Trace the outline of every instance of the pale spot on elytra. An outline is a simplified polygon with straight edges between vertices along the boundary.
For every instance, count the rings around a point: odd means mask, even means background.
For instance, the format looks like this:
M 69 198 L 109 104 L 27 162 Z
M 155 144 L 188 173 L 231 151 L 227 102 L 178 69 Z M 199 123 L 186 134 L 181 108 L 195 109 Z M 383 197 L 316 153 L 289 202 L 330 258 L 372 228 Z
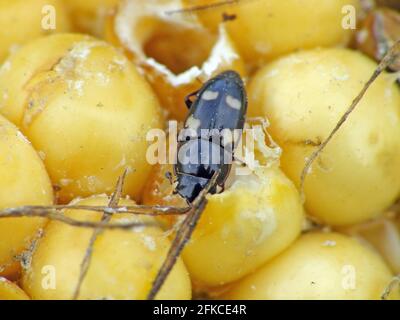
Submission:
M 208 101 L 217 99 L 219 95 L 219 92 L 215 91 L 208 90 L 204 92 L 201 97 L 202 99 Z
M 229 95 L 226 98 L 226 102 L 228 105 L 230 107 L 237 110 L 240 110 L 241 106 L 241 102 L 237 99 Z
M 186 127 L 189 128 L 196 130 L 200 127 L 200 120 L 197 119 L 193 117 L 193 115 L 189 117 L 186 121 Z

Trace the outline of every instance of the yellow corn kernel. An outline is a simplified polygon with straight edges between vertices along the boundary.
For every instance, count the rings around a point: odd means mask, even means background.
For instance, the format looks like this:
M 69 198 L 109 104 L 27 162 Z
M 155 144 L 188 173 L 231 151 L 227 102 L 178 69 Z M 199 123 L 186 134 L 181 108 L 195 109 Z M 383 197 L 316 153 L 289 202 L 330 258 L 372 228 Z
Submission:
M 157 272 L 163 261 L 170 244 L 166 236 L 159 227 L 152 226 L 130 230 L 107 230 L 99 236 L 95 244 L 92 259 L 85 279 L 82 284 L 79 299 L 145 299 L 150 289 Z M 32 264 L 25 272 L 23 276 L 23 289 L 34 299 L 71 299 L 78 281 L 80 266 L 94 229 L 71 227 L 59 222 L 50 222 L 45 231 L 43 238 L 39 241 L 32 257 Z M 191 299 L 191 285 L 186 269 L 179 259 L 156 298 L 161 299 Z M 67 210 L 64 215 L 82 221 L 100 221 L 102 213 L 79 210 Z M 150 222 L 155 221 L 152 217 L 137 216 L 125 214 L 115 214 L 111 220 L 111 224 L 119 221 Z M 94 196 L 89 198 L 73 202 L 77 205 L 107 205 L 109 199 L 105 196 Z M 120 206 L 131 206 L 136 204 L 130 200 L 124 199 L 120 201 Z
M 51 205 L 53 202 L 53 192 L 50 180 L 42 162 L 38 154 L 33 148 L 30 143 L 20 131 L 12 124 L 0 115 L 0 209 L 15 207 L 26 205 Z M 8 277 L 14 277 L 19 265 L 15 258 L 30 246 L 31 241 L 46 222 L 44 219 L 36 218 L 8 218 L 6 219 L 0 219 L 0 275 L 4 275 Z
M 17 124 L 28 137 L 37 150 L 43 154 L 46 166 L 52 180 L 59 190 L 58 197 L 61 202 L 66 202 L 78 196 L 88 196 L 96 193 L 111 192 L 117 179 L 125 168 L 129 168 L 130 172 L 126 179 L 127 193 L 134 197 L 138 197 L 149 173 L 151 167 L 146 158 L 147 141 L 146 136 L 148 130 L 163 127 L 163 116 L 156 97 L 147 83 L 140 75 L 132 64 L 116 49 L 106 43 L 86 36 L 69 34 L 61 34 L 40 39 L 28 44 L 3 65 L 0 77 L 0 112 Z
M 30 300 L 26 293 L 15 284 L 11 282 L 4 278 L 0 277 L 0 301 L 3 300 Z
M 0 64 L 10 52 L 12 52 L 25 43 L 36 38 L 56 32 L 66 32 L 70 30 L 70 22 L 66 9 L 62 0 L 0 0 Z M 55 29 L 53 29 L 53 21 Z
M 314 163 L 305 182 L 305 205 L 308 212 L 323 222 L 332 225 L 347 225 L 359 223 L 375 217 L 392 204 L 400 192 L 400 92 L 394 78 L 385 73 L 372 85 L 360 103 L 334 138 Z M 249 87 L 249 115 L 263 115 L 269 118 L 271 124 L 270 131 L 273 137 L 283 149 L 282 158 L 282 169 L 299 186 L 301 173 L 308 158 L 328 136 L 376 68 L 376 64 L 360 53 L 346 49 L 316 49 L 286 56 L 266 66 L 257 73 Z
M 253 271 L 288 247 L 294 241 L 301 231 L 304 215 L 299 195 L 291 181 L 277 168 L 272 167 L 268 169 L 260 169 L 249 176 L 239 176 L 232 178 L 233 182 L 227 182 L 224 193 L 207 196 L 208 203 L 194 232 L 182 255 L 184 261 L 193 280 L 205 287 L 216 287 L 237 280 Z M 171 196 L 172 187 L 166 179 L 163 173 L 154 173 L 153 178 L 146 190 L 144 201 L 150 204 L 159 203 L 180 206 L 184 205 L 178 196 Z M 172 219 L 168 218 L 169 224 Z
M 254 273 L 234 285 L 228 292 L 222 296 L 226 299 L 264 299 L 268 300 L 275 299 L 362 299 L 380 299 L 386 287 L 392 279 L 392 274 L 379 255 L 352 238 L 335 233 L 327 233 L 317 232 L 304 235 L 288 249 Z M 399 295 L 394 290 L 391 298 L 398 299 Z
M 289 0 L 282 1 L 278 0 L 260 0 L 254 1 L 242 0 L 233 4 L 196 11 L 197 15 L 206 27 L 214 29 L 223 21 L 224 14 L 235 18 L 225 22 L 229 35 L 238 46 L 240 51 L 247 63 L 254 65 L 300 49 L 346 45 L 354 32 L 357 21 L 357 14 L 360 8 L 360 0 L 309 0 L 305 1 Z M 184 0 L 186 7 L 193 7 L 197 5 L 207 5 L 220 2 L 212 0 Z

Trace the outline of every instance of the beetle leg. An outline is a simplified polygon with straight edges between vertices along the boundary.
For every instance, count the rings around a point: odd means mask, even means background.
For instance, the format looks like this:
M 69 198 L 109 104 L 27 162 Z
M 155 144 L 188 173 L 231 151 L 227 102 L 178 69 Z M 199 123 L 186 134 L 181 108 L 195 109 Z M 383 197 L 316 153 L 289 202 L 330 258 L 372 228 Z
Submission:
M 199 91 L 196 91 L 191 93 L 185 97 L 185 103 L 188 109 L 190 109 L 193 103 L 194 102 L 190 99 L 197 95 Z
M 216 192 L 217 194 L 221 193 L 225 191 L 225 186 L 223 185 L 219 185 L 219 183 L 216 187 Z
M 172 186 L 174 183 L 173 176 L 171 172 L 169 171 L 168 170 L 165 174 L 165 176 Z

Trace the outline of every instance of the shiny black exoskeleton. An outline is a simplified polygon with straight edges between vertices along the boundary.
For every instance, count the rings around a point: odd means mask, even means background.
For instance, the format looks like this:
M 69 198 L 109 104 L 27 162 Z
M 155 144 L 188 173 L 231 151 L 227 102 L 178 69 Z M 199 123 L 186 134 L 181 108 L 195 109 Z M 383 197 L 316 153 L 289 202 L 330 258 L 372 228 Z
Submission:
M 185 100 L 190 110 L 185 122 L 185 129 L 189 129 L 197 134 L 178 138 L 178 159 L 175 169 L 177 180 L 176 192 L 191 203 L 205 187 L 217 171 L 216 185 L 211 188 L 210 193 L 220 192 L 224 188 L 224 184 L 229 174 L 232 165 L 233 151 L 236 144 L 240 138 L 240 134 L 233 134 L 233 130 L 243 130 L 247 108 L 247 99 L 243 81 L 241 80 L 240 75 L 233 71 L 226 71 L 206 82 L 198 92 L 192 94 Z M 231 139 L 221 139 L 225 130 L 231 131 Z M 194 102 L 189 99 L 195 97 Z M 219 139 L 214 137 L 219 135 Z

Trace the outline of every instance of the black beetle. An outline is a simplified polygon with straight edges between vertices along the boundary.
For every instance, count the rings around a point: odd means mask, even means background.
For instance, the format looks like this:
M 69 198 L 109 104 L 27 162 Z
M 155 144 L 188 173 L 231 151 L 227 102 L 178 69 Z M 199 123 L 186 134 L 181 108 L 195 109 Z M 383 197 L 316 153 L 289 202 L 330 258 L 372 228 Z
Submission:
M 206 82 L 198 92 L 192 94 L 185 100 L 190 110 L 185 123 L 185 129 L 190 129 L 196 133 L 187 140 L 180 137 L 178 145 L 178 154 L 184 156 L 178 157 L 178 162 L 174 169 L 177 180 L 176 192 L 191 203 L 205 187 L 214 174 L 218 170 L 217 184 L 210 189 L 211 194 L 223 189 L 223 185 L 231 169 L 231 161 L 233 157 L 233 150 L 240 136 L 234 134 L 243 130 L 247 108 L 247 98 L 243 83 L 239 75 L 233 71 L 226 71 Z M 192 102 L 189 98 L 195 96 L 196 100 Z
M 205 195 L 209 193 L 221 192 L 232 166 L 233 151 L 241 136 L 234 133 L 243 131 L 247 109 L 247 97 L 244 85 L 239 74 L 234 71 L 225 71 L 205 83 L 200 90 L 188 96 L 186 102 L 190 110 L 185 122 L 185 129 L 191 129 L 192 133 L 184 138 L 180 136 L 178 140 L 178 161 L 174 168 L 177 179 L 176 192 L 188 202 L 190 209 L 172 244 L 167 256 L 154 281 L 147 299 L 154 299 L 190 237 L 196 225 L 207 202 Z M 227 130 L 231 139 L 223 139 Z M 214 139 L 216 133 L 218 139 Z M 194 102 L 190 99 L 194 97 Z

